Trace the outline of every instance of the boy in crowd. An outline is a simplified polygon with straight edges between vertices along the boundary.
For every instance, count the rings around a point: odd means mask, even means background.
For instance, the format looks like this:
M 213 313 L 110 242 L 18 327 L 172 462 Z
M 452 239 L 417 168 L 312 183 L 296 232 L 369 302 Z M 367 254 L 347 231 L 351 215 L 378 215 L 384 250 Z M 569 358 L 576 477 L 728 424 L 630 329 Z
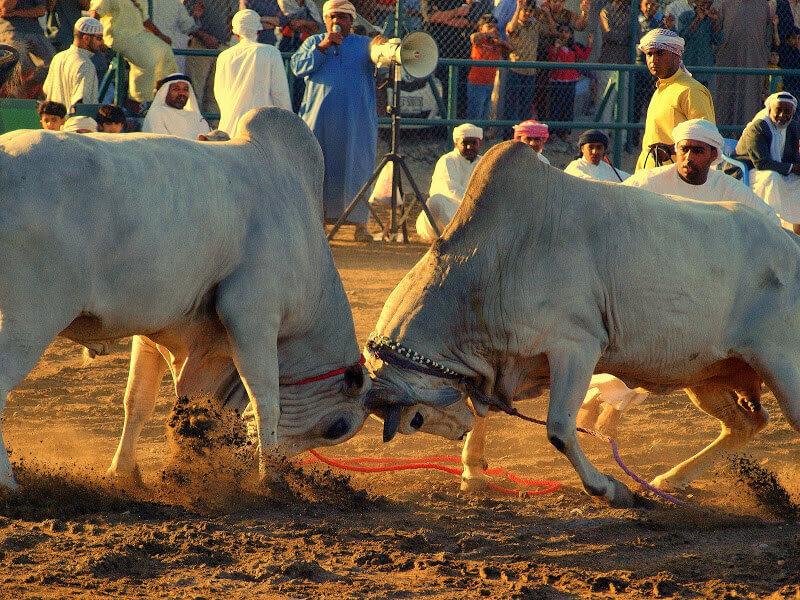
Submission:
M 468 75 L 467 92 L 467 118 L 477 120 L 488 119 L 491 107 L 491 98 L 497 67 L 476 66 L 471 68 Z M 471 56 L 472 60 L 500 60 L 512 50 L 511 44 L 501 38 L 497 25 L 497 20 L 492 14 L 484 14 L 479 19 L 477 25 L 478 31 L 470 36 L 471 46 Z
M 119 133 L 124 131 L 126 122 L 124 110 L 119 106 L 112 104 L 106 104 L 99 108 L 95 120 L 97 123 L 97 131 L 108 133 Z
M 60 131 L 66 119 L 66 109 L 65 105 L 59 102 L 51 101 L 44 101 L 38 105 L 37 110 L 42 128 L 46 130 L 56 131 Z

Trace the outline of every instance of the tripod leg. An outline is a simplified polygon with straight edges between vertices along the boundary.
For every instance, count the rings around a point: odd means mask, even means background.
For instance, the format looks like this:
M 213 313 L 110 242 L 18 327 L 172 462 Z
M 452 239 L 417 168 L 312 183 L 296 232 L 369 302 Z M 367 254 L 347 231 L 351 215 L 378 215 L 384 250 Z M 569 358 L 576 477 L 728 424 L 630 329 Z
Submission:
M 332 240 L 337 231 L 344 223 L 360 201 L 364 201 L 381 228 L 384 228 L 381 222 L 373 207 L 365 200 L 366 193 L 370 186 L 375 182 L 384 166 L 389 162 L 388 157 L 384 156 L 379 165 L 373 172 L 369 179 L 362 187 L 348 206 L 344 212 L 339 218 L 327 236 L 328 241 Z
M 415 199 L 420 202 L 422 208 L 429 220 L 437 236 L 441 234 L 433 216 L 428 207 L 426 202 L 422 199 L 422 195 L 413 178 L 402 156 L 401 156 L 396 159 L 395 163 L 399 163 L 405 175 L 411 186 L 415 196 Z M 404 226 L 406 221 L 409 218 L 411 206 L 405 207 L 404 205 L 404 214 L 401 221 Z

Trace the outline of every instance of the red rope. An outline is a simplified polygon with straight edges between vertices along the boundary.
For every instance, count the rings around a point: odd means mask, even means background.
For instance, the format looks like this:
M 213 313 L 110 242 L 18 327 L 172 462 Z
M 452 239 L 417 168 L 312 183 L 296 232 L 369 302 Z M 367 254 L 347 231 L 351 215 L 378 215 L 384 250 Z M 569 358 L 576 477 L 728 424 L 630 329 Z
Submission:
M 350 366 L 336 369 L 320 375 L 301 380 L 296 382 L 282 384 L 280 385 L 291 386 L 301 385 L 325 379 L 333 377 L 344 373 Z M 361 365 L 365 364 L 365 357 L 360 354 L 360 358 L 355 365 Z
M 367 457 L 347 459 L 338 461 L 323 456 L 314 450 L 309 451 L 314 458 L 302 460 L 301 465 L 309 464 L 318 461 L 336 468 L 363 473 L 372 473 L 420 469 L 430 469 L 442 471 L 451 474 L 461 476 L 463 469 L 448 467 L 437 463 L 462 463 L 458 457 L 446 456 L 435 456 L 422 459 L 400 458 L 379 458 Z M 555 481 L 525 479 L 517 476 L 503 468 L 485 469 L 483 474 L 490 475 L 503 475 L 512 482 L 529 487 L 540 487 L 544 489 L 518 491 L 489 483 L 488 487 L 505 494 L 516 495 L 523 493 L 527 495 L 539 495 L 554 492 L 562 486 L 561 482 Z M 366 467 L 356 466 L 363 463 L 384 464 L 391 463 L 386 466 Z

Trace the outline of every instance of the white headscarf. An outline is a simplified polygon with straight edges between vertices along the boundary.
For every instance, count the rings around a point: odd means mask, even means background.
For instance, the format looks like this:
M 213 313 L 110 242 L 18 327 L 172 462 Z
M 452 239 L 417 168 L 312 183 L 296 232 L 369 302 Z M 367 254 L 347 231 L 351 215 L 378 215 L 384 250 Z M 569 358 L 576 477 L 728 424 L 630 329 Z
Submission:
M 659 49 L 666 50 L 680 57 L 683 55 L 685 43 L 684 39 L 671 30 L 662 28 L 658 28 L 650 31 L 641 38 L 637 48 L 644 53 L 651 49 Z M 681 60 L 678 67 L 691 76 L 691 74 L 686 68 Z
M 715 125 L 706 119 L 692 119 L 683 122 L 676 126 L 672 131 L 672 136 L 673 140 L 676 145 L 681 141 L 686 140 L 692 140 L 705 143 L 714 148 L 719 152 L 715 163 L 721 161 L 721 151 L 724 145 L 724 141 L 722 136 Z
M 142 131 L 172 135 L 189 139 L 196 140 L 200 134 L 208 134 L 211 128 L 202 116 L 190 81 L 186 75 L 176 73 L 164 78 L 146 115 L 142 127 Z M 189 86 L 188 100 L 183 109 L 177 109 L 166 104 L 166 97 L 172 84 L 178 81 L 186 82 Z
M 770 110 L 773 104 L 784 102 L 791 104 L 796 110 L 797 104 L 797 99 L 791 94 L 787 92 L 778 92 L 767 97 L 764 103 L 765 108 L 758 112 L 751 123 L 757 120 L 763 119 L 771 130 L 772 138 L 770 148 L 771 159 L 781 163 L 786 140 L 786 135 L 788 124 L 782 127 L 775 123 L 770 115 Z
M 80 130 L 88 130 L 92 132 L 97 132 L 98 127 L 96 121 L 90 117 L 86 116 L 72 116 L 66 120 L 61 129 L 64 132 L 69 132 L 80 133 Z
M 355 6 L 348 0 L 328 0 L 323 4 L 322 13 L 323 17 L 327 16 L 329 13 L 336 12 L 349 14 L 355 21 L 356 13 Z
M 232 19 L 232 32 L 241 37 L 255 41 L 257 37 L 258 32 L 264 28 L 260 17 L 256 11 L 248 9 L 237 11 Z
M 481 128 L 469 123 L 466 123 L 454 128 L 453 133 L 453 139 L 455 143 L 458 139 L 471 138 L 483 139 L 483 131 Z

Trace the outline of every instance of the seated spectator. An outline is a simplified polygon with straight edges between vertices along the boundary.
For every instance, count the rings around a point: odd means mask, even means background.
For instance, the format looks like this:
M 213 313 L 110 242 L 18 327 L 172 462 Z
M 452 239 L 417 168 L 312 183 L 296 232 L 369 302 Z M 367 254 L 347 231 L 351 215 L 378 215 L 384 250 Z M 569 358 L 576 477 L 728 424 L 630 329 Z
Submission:
M 78 133 L 80 134 L 97 132 L 98 129 L 96 121 L 90 117 L 84 116 L 73 116 L 67 119 L 62 128 L 61 131 L 66 132 Z
M 467 92 L 467 119 L 484 120 L 489 118 L 491 107 L 491 96 L 494 85 L 497 68 L 489 66 L 476 66 L 471 68 L 468 75 Z M 483 14 L 478 21 L 478 31 L 472 34 L 470 38 L 471 46 L 471 59 L 476 60 L 501 60 L 512 48 L 509 42 L 502 39 L 498 30 L 496 18 L 490 14 Z
M 543 147 L 549 137 L 549 130 L 547 125 L 534 120 L 528 120 L 513 126 L 514 134 L 513 140 L 522 142 L 530 146 L 536 153 L 538 158 L 544 163 L 549 165 L 550 161 L 542 154 Z
M 609 141 L 608 137 L 601 131 L 595 128 L 582 133 L 578 142 L 582 156 L 572 161 L 565 169 L 565 173 L 581 178 L 618 183 L 628 178 L 631 175 L 612 166 L 606 154 Z
M 550 76 L 550 106 L 549 119 L 555 121 L 573 121 L 576 83 L 580 78 L 580 72 L 574 69 L 552 69 Z M 585 47 L 574 42 L 572 26 L 567 22 L 560 22 L 557 27 L 558 35 L 548 52 L 548 58 L 549 62 L 574 63 L 578 60 L 586 60 L 591 52 L 591 45 L 593 41 L 593 34 L 587 34 L 589 45 Z M 563 144 L 568 144 L 569 129 L 558 128 L 554 131 Z
M 273 46 L 256 42 L 257 36 L 262 26 L 260 16 L 254 11 L 248 9 L 239 11 L 234 16 L 232 22 L 233 34 L 240 40 L 237 44 L 221 52 L 217 58 L 214 87 L 214 94 L 220 109 L 221 116 L 219 128 L 235 136 L 238 123 L 245 113 L 252 109 L 264 106 L 275 106 L 288 110 L 292 110 L 288 84 L 284 64 L 279 51 Z
M 677 22 L 677 34 L 683 38 L 685 43 L 683 58 L 684 63 L 690 66 L 715 66 L 715 50 L 723 40 L 722 26 L 717 12 L 712 6 L 712 0 L 695 0 L 694 11 L 683 12 Z M 697 74 L 696 80 L 708 87 L 713 75 L 705 74 Z
M 88 17 L 82 17 L 75 23 L 73 43 L 69 48 L 55 55 L 44 83 L 43 90 L 48 100 L 60 102 L 71 109 L 77 103 L 94 104 L 98 102 L 98 80 L 95 67 L 91 60 L 92 56 L 103 48 L 103 26 L 98 20 Z
M 103 25 L 104 40 L 106 45 L 123 56 L 130 63 L 129 84 L 129 94 L 132 101 L 139 104 L 152 100 L 155 81 L 177 71 L 177 66 L 170 46 L 171 40 L 162 34 L 147 16 L 147 3 L 143 3 L 138 0 L 92 0 L 90 8 L 90 16 L 100 20 Z M 138 111 L 141 107 L 131 103 L 131 108 Z
M 46 14 L 47 0 L 0 0 L 0 44 L 12 46 L 18 53 L 21 78 L 21 86 L 12 86 L 10 82 L 6 85 L 14 97 L 36 97 L 32 94 L 33 88 L 37 89 L 43 80 L 49 65 L 55 53 L 55 49 L 46 37 L 38 19 Z M 37 62 L 32 61 L 32 57 L 36 58 Z
M 796 27 L 792 27 L 791 31 L 777 48 L 779 59 L 778 65 L 780 69 L 800 69 L 800 30 Z M 800 92 L 800 76 L 786 75 L 783 78 L 783 90 L 788 92 L 796 97 Z
M 97 128 L 98 132 L 111 133 L 119 133 L 124 130 L 126 122 L 126 117 L 123 109 L 117 105 L 111 104 L 107 104 L 99 108 L 95 119 L 97 123 Z
M 65 107 L 62 103 L 53 101 L 44 101 L 38 105 L 37 110 L 42 128 L 46 130 L 57 131 L 61 130 L 65 121 L 67 112 Z
M 462 199 L 471 175 L 480 157 L 479 152 L 483 143 L 483 130 L 471 124 L 462 124 L 453 130 L 454 149 L 440 157 L 436 164 L 432 178 L 427 205 L 436 222 L 439 232 L 443 230 L 454 216 Z M 433 241 L 438 237 L 424 211 L 419 214 L 416 224 L 416 231 L 424 241 Z
M 208 134 L 211 129 L 200 112 L 191 84 L 185 75 L 175 73 L 158 82 L 155 97 L 145 117 L 142 127 L 142 132 L 167 134 L 194 140 L 201 134 Z
M 764 107 L 746 127 L 736 147 L 734 158 L 739 159 L 755 170 L 750 172 L 750 182 L 754 192 L 775 210 L 782 220 L 793 225 L 794 232 L 800 234 L 800 160 L 800 124 L 793 119 L 797 104 L 796 98 L 788 92 L 779 92 L 768 97 Z
M 704 119 L 692 119 L 681 123 L 672 130 L 672 137 L 675 141 L 676 163 L 650 169 L 640 170 L 626 180 L 624 184 L 663 194 L 667 194 L 707 202 L 738 202 L 759 211 L 778 224 L 776 213 L 758 197 L 742 182 L 711 166 L 720 160 L 723 143 L 722 137 L 714 124 Z

